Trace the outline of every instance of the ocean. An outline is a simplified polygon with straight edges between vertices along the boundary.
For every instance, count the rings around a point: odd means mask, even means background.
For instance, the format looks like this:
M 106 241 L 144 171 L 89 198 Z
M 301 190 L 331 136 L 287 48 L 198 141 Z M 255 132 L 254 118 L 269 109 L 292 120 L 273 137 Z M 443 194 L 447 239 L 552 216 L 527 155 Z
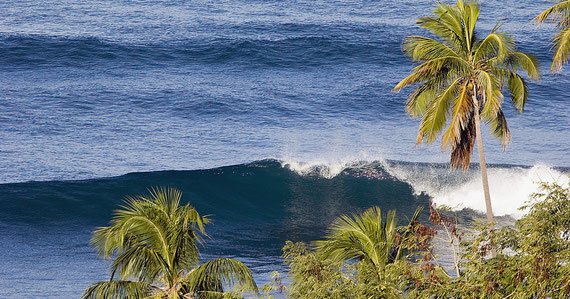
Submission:
M 0 247 L 0 298 L 78 298 L 89 283 L 107 279 L 109 262 L 98 258 L 89 246 L 90 233 L 94 228 L 106 225 L 125 195 L 141 194 L 154 185 L 181 188 L 184 199 L 215 221 L 207 229 L 212 238 L 202 250 L 204 259 L 221 256 L 236 257 L 250 266 L 259 285 L 268 281 L 271 270 L 286 272 L 279 255 L 285 240 L 310 242 L 322 238 L 327 227 L 337 216 L 377 205 L 385 211 L 394 208 L 403 224 L 419 205 L 428 206 L 429 200 L 455 208 L 463 224 L 481 216 L 484 206 L 477 164 L 466 173 L 448 170 L 448 154 L 437 144 L 415 146 L 419 121 L 406 115 L 404 107 L 408 90 L 398 93 L 390 91 L 414 66 L 401 50 L 402 39 L 409 34 L 427 35 L 415 23 L 416 18 L 429 15 L 435 1 L 299 1 L 225 0 L 219 1 L 25 0 L 0 2 Z M 505 113 L 514 139 L 505 151 L 483 126 L 493 205 L 496 215 L 517 218 L 525 212 L 518 209 L 541 181 L 568 182 L 570 143 L 570 66 L 557 74 L 549 73 L 553 25 L 536 25 L 529 20 L 551 5 L 551 1 L 483 1 L 478 30 L 483 36 L 499 21 L 505 21 L 500 30 L 515 36 L 521 51 L 535 55 L 541 63 L 542 81 L 529 83 L 530 98 L 522 115 L 505 101 Z

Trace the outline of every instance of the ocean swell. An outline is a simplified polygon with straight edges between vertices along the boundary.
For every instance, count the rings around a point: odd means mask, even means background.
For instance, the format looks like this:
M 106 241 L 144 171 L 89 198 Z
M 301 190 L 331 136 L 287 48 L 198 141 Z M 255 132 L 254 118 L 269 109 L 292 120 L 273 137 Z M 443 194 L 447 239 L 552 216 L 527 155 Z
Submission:
M 143 43 L 121 42 L 92 37 L 62 37 L 38 35 L 8 35 L 0 36 L 0 62 L 3 66 L 23 69 L 49 67 L 68 67 L 87 68 L 106 65 L 111 67 L 115 65 L 123 67 L 163 67 L 196 64 L 231 64 L 235 63 L 249 67 L 305 68 L 326 65 L 336 65 L 350 63 L 360 63 L 389 64 L 402 61 L 404 57 L 399 51 L 399 40 L 374 40 L 350 38 L 340 35 L 319 36 L 303 34 L 272 39 L 245 37 L 215 37 L 168 41 L 160 43 L 147 42 Z

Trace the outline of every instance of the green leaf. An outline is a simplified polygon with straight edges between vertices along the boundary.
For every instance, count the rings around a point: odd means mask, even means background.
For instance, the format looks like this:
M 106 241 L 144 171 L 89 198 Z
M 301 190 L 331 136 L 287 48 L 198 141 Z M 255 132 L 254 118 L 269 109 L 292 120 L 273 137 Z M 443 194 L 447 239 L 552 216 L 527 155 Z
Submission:
M 81 298 L 86 299 L 99 299 L 103 298 L 107 299 L 140 298 L 145 298 L 151 295 L 153 290 L 151 285 L 142 282 L 130 281 L 104 281 L 91 284 L 82 294 Z

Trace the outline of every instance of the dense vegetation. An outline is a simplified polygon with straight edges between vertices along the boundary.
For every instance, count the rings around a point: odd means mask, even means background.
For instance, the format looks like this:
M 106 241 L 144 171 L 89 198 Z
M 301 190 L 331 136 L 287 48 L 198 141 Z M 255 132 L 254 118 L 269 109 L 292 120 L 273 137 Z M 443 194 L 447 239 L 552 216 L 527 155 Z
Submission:
M 327 239 L 319 242 L 312 248 L 303 243 L 288 242 L 283 249 L 285 262 L 290 266 L 289 276 L 292 280 L 288 292 L 289 298 L 513 298 L 567 298 L 570 293 L 570 188 L 554 184 L 541 184 L 542 193 L 534 194 L 525 209 L 529 212 L 512 226 L 495 229 L 479 223 L 469 232 L 460 232 L 453 218 L 432 207 L 430 214 L 431 226 L 426 226 L 415 221 L 404 227 L 393 226 L 393 213 L 389 211 L 387 220 L 380 224 L 366 223 L 372 216 L 380 219 L 380 210 L 376 208 L 352 217 L 343 216 L 333 226 Z M 432 244 L 434 238 L 445 238 L 455 256 L 454 269 L 445 269 L 439 263 Z M 359 228 L 339 225 L 348 222 L 357 223 Z M 491 244 L 497 251 L 496 257 L 490 258 Z M 401 258 L 397 258 L 400 252 L 407 253 Z M 380 259 L 375 259 L 377 252 L 381 252 Z M 393 238 L 379 237 L 383 235 L 393 235 Z

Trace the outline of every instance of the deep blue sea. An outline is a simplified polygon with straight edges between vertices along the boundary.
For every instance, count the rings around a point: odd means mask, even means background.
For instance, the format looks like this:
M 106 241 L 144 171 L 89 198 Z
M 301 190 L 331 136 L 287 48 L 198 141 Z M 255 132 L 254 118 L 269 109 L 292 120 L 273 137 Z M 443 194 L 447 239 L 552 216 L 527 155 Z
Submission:
M 106 225 L 125 195 L 142 194 L 151 186 L 174 186 L 183 190 L 183 198 L 215 220 L 207 229 L 212 238 L 203 249 L 204 259 L 219 256 L 236 257 L 252 267 L 259 285 L 268 281 L 271 270 L 286 271 L 279 257 L 284 240 L 309 241 L 320 239 L 333 218 L 378 204 L 383 210 L 396 209 L 403 222 L 418 205 L 427 205 L 429 199 L 459 210 L 465 223 L 478 216 L 484 207 L 477 166 L 468 172 L 448 171 L 448 155 L 438 144 L 414 146 L 419 122 L 404 113 L 407 91 L 392 93 L 393 86 L 410 72 L 413 63 L 401 53 L 402 38 L 411 34 L 427 35 L 415 23 L 416 18 L 429 15 L 435 1 L 300 1 L 224 0 L 220 1 L 90 0 L 4 0 L 0 2 L 0 253 L 0 298 L 77 298 L 90 282 L 108 279 L 108 261 L 100 260 L 88 246 L 91 230 Z M 505 101 L 505 110 L 513 138 L 506 151 L 487 133 L 483 136 L 490 173 L 491 194 L 496 214 L 520 217 L 519 207 L 536 188 L 535 181 L 569 181 L 564 174 L 570 166 L 570 65 L 558 74 L 548 73 L 551 57 L 550 40 L 554 32 L 553 25 L 537 25 L 529 21 L 553 2 L 547 1 L 483 1 L 478 30 L 483 36 L 500 20 L 506 21 L 500 30 L 514 35 L 521 51 L 536 55 L 542 64 L 542 81 L 529 83 L 530 98 L 522 116 Z

